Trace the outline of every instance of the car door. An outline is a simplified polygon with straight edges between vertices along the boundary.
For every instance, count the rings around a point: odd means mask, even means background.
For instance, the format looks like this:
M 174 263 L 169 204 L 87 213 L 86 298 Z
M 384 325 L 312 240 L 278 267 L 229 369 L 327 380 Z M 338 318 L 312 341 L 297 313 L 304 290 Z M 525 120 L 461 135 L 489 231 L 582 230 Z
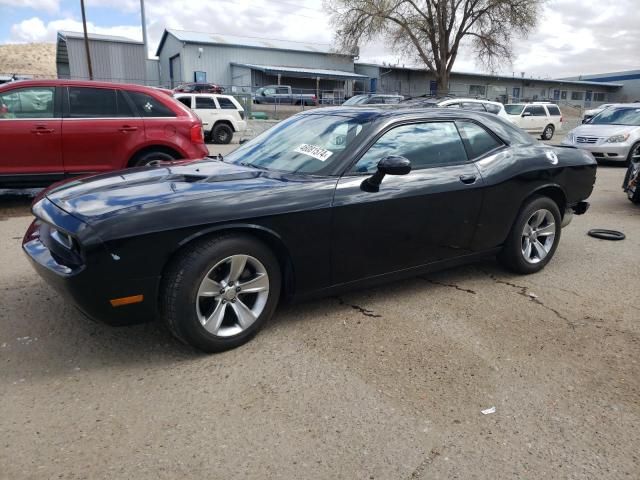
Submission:
M 61 122 L 59 104 L 60 91 L 53 87 L 25 87 L 6 90 L 0 93 L 0 175 L 31 174 L 63 175 L 61 139 Z
M 195 106 L 196 112 L 201 119 L 203 124 L 203 130 L 210 133 L 214 125 L 219 112 L 218 107 L 213 97 L 205 96 L 195 96 Z
M 66 172 L 76 174 L 87 172 L 98 172 L 124 168 L 137 146 L 144 144 L 145 134 L 143 119 L 134 112 L 130 103 L 121 90 L 112 88 L 69 86 L 67 90 L 67 101 L 63 108 L 62 130 L 63 134 L 63 159 Z
M 334 284 L 338 284 L 449 259 L 469 253 L 481 206 L 483 181 L 475 165 L 469 161 L 462 139 L 453 121 L 408 123 L 394 126 L 381 134 L 337 184 L 334 200 L 332 251 L 332 275 Z M 385 176 L 377 193 L 361 189 L 362 181 L 375 172 L 377 163 L 384 157 L 391 155 L 404 156 L 412 162 L 412 172 L 402 176 Z

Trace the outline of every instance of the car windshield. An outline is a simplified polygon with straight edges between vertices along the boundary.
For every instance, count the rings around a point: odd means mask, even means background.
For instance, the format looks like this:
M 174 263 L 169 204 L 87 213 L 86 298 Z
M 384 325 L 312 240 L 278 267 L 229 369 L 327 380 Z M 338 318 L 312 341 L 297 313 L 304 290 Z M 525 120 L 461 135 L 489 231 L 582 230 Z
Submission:
M 367 95 L 359 95 L 352 97 L 344 102 L 343 105 L 354 105 L 363 104 L 370 97 Z
M 606 124 L 619 125 L 640 126 L 640 107 L 636 107 L 632 108 L 609 108 L 601 112 L 592 118 L 590 122 L 592 124 Z
M 280 123 L 239 148 L 223 159 L 227 162 L 289 173 L 317 173 L 327 169 L 338 161 L 342 153 L 368 125 L 371 115 L 352 116 L 339 114 L 301 114 Z
M 524 109 L 524 105 L 522 104 L 508 104 L 504 106 L 506 113 L 510 115 L 520 115 Z

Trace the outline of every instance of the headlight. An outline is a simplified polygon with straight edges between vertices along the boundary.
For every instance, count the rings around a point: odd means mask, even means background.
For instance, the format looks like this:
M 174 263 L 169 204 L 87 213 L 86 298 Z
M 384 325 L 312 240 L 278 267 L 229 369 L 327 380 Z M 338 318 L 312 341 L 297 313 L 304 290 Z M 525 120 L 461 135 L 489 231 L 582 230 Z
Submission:
M 573 133 L 569 133 L 566 137 L 565 140 L 568 144 L 569 143 L 573 144 L 575 140 L 575 137 Z
M 609 137 L 606 141 L 606 143 L 620 143 L 625 141 L 630 137 L 629 133 L 625 133 L 627 134 L 616 135 Z
M 74 244 L 73 238 L 69 235 L 56 229 L 52 228 L 50 236 L 57 242 L 69 250 L 73 250 Z

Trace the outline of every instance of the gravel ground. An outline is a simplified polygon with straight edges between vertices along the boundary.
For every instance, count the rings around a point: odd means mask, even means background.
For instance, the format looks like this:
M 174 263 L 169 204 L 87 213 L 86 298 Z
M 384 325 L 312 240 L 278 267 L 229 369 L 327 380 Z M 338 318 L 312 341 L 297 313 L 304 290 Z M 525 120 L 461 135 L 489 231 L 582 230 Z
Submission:
M 25 197 L 0 197 L 0 432 L 0 477 L 9 479 L 40 478 L 89 479 L 232 479 L 476 479 L 532 478 L 605 479 L 638 478 L 640 434 L 640 334 L 637 290 L 640 243 L 640 209 L 629 203 L 619 188 L 624 170 L 618 167 L 601 167 L 590 211 L 565 229 L 556 256 L 544 272 L 524 277 L 509 274 L 490 261 L 372 289 L 280 309 L 271 323 L 251 343 L 230 352 L 206 357 L 180 344 L 152 324 L 114 328 L 90 322 L 63 301 L 33 272 L 20 250 L 20 239 L 30 221 Z M 593 227 L 622 229 L 628 236 L 623 242 L 600 241 L 585 235 Z M 483 415 L 480 410 L 495 406 L 495 413 Z

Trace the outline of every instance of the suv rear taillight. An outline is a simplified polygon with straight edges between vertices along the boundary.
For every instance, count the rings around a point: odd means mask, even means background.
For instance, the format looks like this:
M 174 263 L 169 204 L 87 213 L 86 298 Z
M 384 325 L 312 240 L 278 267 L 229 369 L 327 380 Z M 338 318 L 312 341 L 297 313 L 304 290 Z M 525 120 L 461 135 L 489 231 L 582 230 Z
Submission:
M 563 122 L 563 118 L 561 115 L 559 122 L 562 123 Z
M 239 114 L 241 119 L 244 120 L 245 118 L 245 114 L 243 110 L 239 110 L 238 112 Z
M 192 143 L 200 144 L 204 143 L 204 138 L 202 125 L 200 124 L 196 124 L 191 127 L 190 134 L 190 138 Z

